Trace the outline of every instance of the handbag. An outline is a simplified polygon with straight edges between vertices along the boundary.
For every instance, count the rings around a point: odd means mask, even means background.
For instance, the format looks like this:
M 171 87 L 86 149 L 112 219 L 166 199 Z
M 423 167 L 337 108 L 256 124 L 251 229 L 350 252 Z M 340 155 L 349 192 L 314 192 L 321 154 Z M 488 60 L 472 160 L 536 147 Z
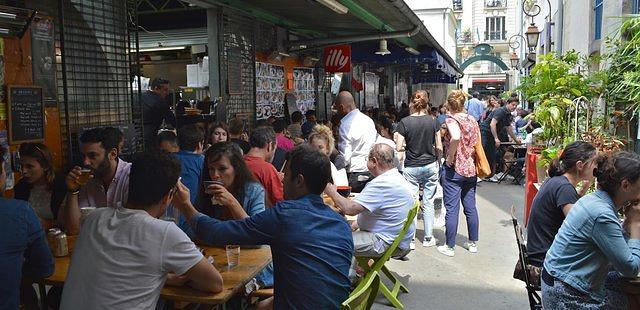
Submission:
M 530 284 L 536 287 L 540 287 L 542 268 L 527 264 L 526 267 Z M 513 278 L 525 282 L 525 272 L 522 267 L 521 259 L 518 259 L 514 269 Z
M 477 177 L 482 178 L 486 178 L 490 176 L 492 172 L 482 145 L 482 141 L 480 134 L 478 140 L 474 146 L 475 156 L 475 163 L 476 173 Z

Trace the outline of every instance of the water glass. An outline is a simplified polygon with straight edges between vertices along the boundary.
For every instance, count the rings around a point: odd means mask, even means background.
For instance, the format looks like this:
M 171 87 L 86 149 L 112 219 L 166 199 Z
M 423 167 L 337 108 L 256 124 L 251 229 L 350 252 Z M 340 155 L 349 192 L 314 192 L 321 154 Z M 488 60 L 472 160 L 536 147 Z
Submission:
M 240 246 L 238 245 L 227 245 L 225 248 L 227 257 L 228 265 L 230 268 L 238 265 L 239 261 L 240 250 Z

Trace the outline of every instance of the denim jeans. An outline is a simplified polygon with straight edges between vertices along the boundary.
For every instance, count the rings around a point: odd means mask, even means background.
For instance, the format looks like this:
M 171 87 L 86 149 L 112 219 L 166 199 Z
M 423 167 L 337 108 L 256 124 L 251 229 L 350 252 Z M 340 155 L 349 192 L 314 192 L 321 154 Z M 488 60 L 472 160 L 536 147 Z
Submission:
M 473 242 L 478 241 L 479 222 L 475 195 L 476 193 L 477 177 L 464 177 L 456 173 L 454 169 L 445 165 L 442 169 L 441 176 L 441 182 L 443 190 L 443 200 L 446 210 L 445 223 L 446 221 L 446 243 L 449 247 L 453 248 L 455 244 L 457 234 L 460 205 L 462 203 L 467 222 L 469 241 Z
M 421 185 L 423 186 L 423 209 L 424 231 L 426 238 L 431 238 L 433 235 L 434 209 L 433 199 L 436 191 L 439 176 L 438 169 L 438 162 L 434 162 L 428 165 L 420 167 L 404 167 L 403 174 L 406 180 L 414 186 L 415 193 L 417 194 Z

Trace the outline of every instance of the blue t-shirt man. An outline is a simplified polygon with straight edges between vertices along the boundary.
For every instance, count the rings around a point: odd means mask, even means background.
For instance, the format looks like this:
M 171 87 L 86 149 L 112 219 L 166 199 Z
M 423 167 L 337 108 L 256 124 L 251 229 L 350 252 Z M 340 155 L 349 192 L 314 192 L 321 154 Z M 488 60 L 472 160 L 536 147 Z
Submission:
M 481 116 L 484 111 L 485 107 L 482 101 L 481 101 L 477 98 L 479 94 L 475 93 L 474 93 L 472 99 L 468 100 L 465 106 L 466 110 L 467 110 L 468 114 L 472 115 L 477 121 L 479 121 Z
M 274 302 L 274 309 L 339 309 L 341 304 L 348 296 L 350 291 L 349 270 L 354 250 L 352 235 L 349 225 L 341 216 L 326 205 L 320 195 L 310 194 L 295 200 L 286 200 L 265 211 L 239 221 L 220 221 L 202 214 L 198 214 L 190 219 L 190 223 L 198 238 L 214 246 L 222 246 L 228 244 L 250 245 L 257 244 L 267 244 L 271 246 L 274 269 L 274 286 L 278 289 Z
M 40 279 L 51 275 L 54 270 L 54 262 L 49 248 L 45 240 L 45 235 L 38 218 L 34 211 L 27 202 L 18 200 L 0 198 L 0 247 L 0 309 L 18 309 L 20 302 L 20 285 L 23 277 L 31 279 Z
M 182 182 L 190 191 L 190 199 L 191 203 L 195 205 L 197 202 L 199 186 L 199 182 L 200 182 L 204 164 L 204 157 L 202 154 L 198 154 L 194 152 L 184 151 L 182 150 L 174 154 L 176 155 L 181 162 L 182 168 L 180 177 Z

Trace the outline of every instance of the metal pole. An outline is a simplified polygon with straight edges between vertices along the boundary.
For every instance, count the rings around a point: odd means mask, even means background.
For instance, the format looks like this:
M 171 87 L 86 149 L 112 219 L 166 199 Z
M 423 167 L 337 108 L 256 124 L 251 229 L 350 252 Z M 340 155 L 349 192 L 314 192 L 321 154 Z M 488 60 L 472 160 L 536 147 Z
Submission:
M 64 7 L 64 0 L 58 0 L 59 19 L 59 23 L 60 27 L 59 31 L 60 39 L 60 48 L 62 76 L 63 97 L 64 105 L 65 121 L 65 125 L 67 133 L 67 140 L 70 159 L 69 165 L 72 166 L 74 162 L 73 143 L 71 136 L 71 128 L 69 115 L 68 98 L 67 70 L 65 55 L 64 22 L 65 24 Z

